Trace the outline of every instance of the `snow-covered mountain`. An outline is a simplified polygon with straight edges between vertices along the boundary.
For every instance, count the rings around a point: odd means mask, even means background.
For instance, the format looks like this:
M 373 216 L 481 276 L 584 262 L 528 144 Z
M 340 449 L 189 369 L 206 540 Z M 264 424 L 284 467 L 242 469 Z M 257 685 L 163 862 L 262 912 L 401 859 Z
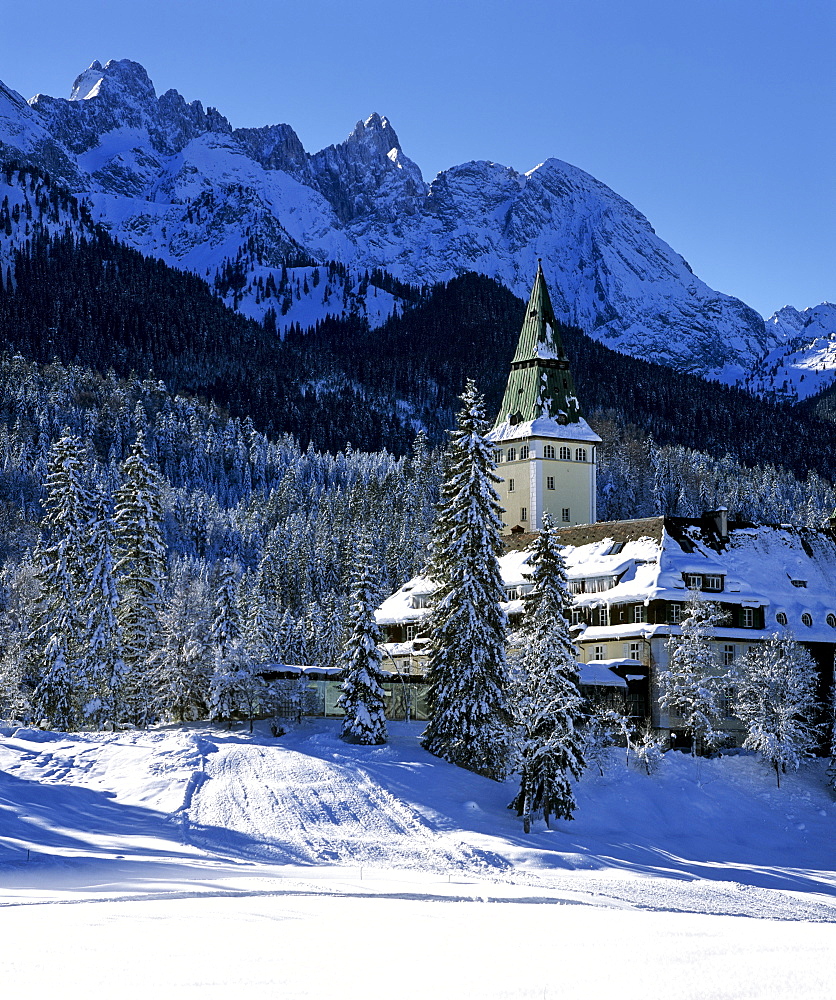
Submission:
M 801 311 L 789 306 L 784 307 L 767 320 L 766 327 L 776 335 L 777 345 L 756 364 L 746 381 L 747 388 L 758 394 L 772 394 L 792 400 L 803 399 L 815 394 L 833 384 L 836 379 L 836 304 L 824 303 Z
M 744 378 L 764 355 L 785 348 L 786 333 L 737 299 L 710 289 L 662 239 L 638 210 L 588 173 L 553 158 L 525 173 L 493 163 L 472 162 L 449 168 L 426 184 L 418 166 L 405 155 L 391 122 L 375 114 L 358 123 L 345 141 L 310 155 L 289 124 L 235 130 L 218 110 L 187 102 L 173 89 L 158 97 L 143 67 L 123 60 L 92 64 L 74 82 L 69 99 L 38 95 L 27 102 L 7 88 L 0 88 L 0 154 L 27 159 L 51 171 L 87 200 L 95 217 L 123 242 L 210 279 L 226 264 L 239 270 L 234 305 L 257 317 L 274 308 L 280 325 L 312 322 L 327 310 L 366 309 L 367 293 L 357 295 L 364 270 L 378 268 L 414 285 L 446 279 L 471 269 L 498 279 L 522 296 L 528 293 L 538 258 L 542 258 L 558 315 L 618 350 L 731 382 Z M 284 265 L 311 265 L 337 261 L 349 269 L 347 297 L 327 301 L 300 295 L 280 309 L 263 290 Z M 368 310 L 371 323 L 380 322 L 396 304 L 398 296 L 383 297 Z

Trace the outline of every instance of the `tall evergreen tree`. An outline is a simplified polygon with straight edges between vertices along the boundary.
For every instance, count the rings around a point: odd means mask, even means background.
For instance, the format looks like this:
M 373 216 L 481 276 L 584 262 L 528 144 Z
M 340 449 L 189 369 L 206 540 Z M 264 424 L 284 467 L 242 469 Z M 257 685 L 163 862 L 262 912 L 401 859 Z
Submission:
M 422 738 L 426 749 L 455 764 L 496 779 L 504 777 L 507 767 L 510 716 L 507 701 L 507 668 L 505 646 L 506 616 L 501 606 L 505 596 L 498 561 L 501 550 L 501 511 L 495 486 L 499 479 L 494 472 L 493 447 L 487 439 L 483 400 L 471 380 L 461 397 L 462 405 L 447 453 L 445 475 L 434 528 L 430 574 L 438 586 L 429 620 L 428 669 L 430 720 Z
M 155 649 L 159 638 L 160 612 L 166 568 L 166 552 L 162 532 L 163 517 L 161 476 L 151 464 L 141 431 L 129 455 L 122 467 L 122 483 L 116 492 L 114 517 L 117 558 L 115 570 L 120 597 L 118 620 L 123 640 L 123 659 L 127 669 L 126 692 L 134 722 L 145 725 L 148 720 L 152 694 L 148 682 L 148 661 Z
M 34 660 L 35 674 L 39 679 L 33 695 L 33 706 L 37 717 L 60 729 L 73 729 L 80 723 L 83 684 L 79 675 L 79 663 L 88 651 L 83 618 L 83 606 L 89 572 L 89 535 L 95 516 L 94 500 L 88 483 L 88 456 L 80 439 L 66 430 L 50 449 L 44 486 L 44 517 L 42 525 L 46 536 L 36 546 L 35 558 L 36 574 L 40 589 L 35 631 L 30 644 L 30 660 Z
M 351 599 L 350 632 L 343 649 L 342 662 L 343 673 L 342 692 L 338 703 L 345 713 L 340 736 L 347 742 L 365 745 L 386 743 L 386 725 L 381 671 L 382 653 L 380 649 L 381 633 L 374 616 L 378 589 L 374 584 L 372 552 L 369 543 L 364 540 L 359 547 L 355 580 Z
M 525 598 L 525 616 L 517 637 L 518 649 L 511 661 L 511 702 L 515 725 L 513 763 L 520 776 L 519 791 L 510 805 L 523 818 L 524 830 L 529 833 L 532 819 L 542 815 L 548 826 L 551 815 L 571 820 L 575 806 L 570 778 L 579 778 L 584 766 L 581 698 L 577 662 L 578 651 L 569 634 L 568 611 L 572 599 L 568 591 L 560 547 L 549 514 L 544 514 L 542 529 L 535 542 L 530 560 L 532 588 Z
M 755 750 L 774 768 L 779 788 L 781 772 L 798 769 L 801 760 L 811 754 L 816 745 L 816 732 L 811 720 L 816 706 L 817 668 L 812 656 L 788 632 L 772 634 L 764 643 L 750 650 L 740 661 L 740 672 L 735 713 L 748 729 L 743 746 Z
M 100 728 L 109 723 L 115 726 L 123 715 L 122 695 L 125 667 L 122 659 L 121 638 L 118 622 L 119 599 L 115 582 L 113 551 L 113 525 L 105 506 L 105 497 L 100 493 L 96 503 L 96 514 L 89 531 L 89 579 L 82 601 L 81 608 L 84 630 L 84 645 L 79 664 L 80 679 L 84 687 L 83 714 Z

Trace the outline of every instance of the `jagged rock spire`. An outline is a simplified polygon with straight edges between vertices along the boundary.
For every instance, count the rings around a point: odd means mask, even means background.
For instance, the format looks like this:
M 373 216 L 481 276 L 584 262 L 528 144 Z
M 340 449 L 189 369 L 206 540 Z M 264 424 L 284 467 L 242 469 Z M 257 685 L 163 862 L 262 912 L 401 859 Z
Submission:
M 506 389 L 496 422 L 497 427 L 505 423 L 516 424 L 542 418 L 550 418 L 562 424 L 576 423 L 581 416 L 570 370 L 551 303 L 541 263 L 538 268 L 524 318 Z

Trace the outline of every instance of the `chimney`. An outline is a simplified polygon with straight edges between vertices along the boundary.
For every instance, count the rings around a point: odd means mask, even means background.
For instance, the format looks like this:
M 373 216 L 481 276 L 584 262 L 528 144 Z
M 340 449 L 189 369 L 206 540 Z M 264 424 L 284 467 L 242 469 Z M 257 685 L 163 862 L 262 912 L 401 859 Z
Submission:
M 728 510 L 724 505 L 715 510 L 705 512 L 704 518 L 712 522 L 714 529 L 720 540 L 724 541 L 728 540 L 729 535 L 728 528 Z

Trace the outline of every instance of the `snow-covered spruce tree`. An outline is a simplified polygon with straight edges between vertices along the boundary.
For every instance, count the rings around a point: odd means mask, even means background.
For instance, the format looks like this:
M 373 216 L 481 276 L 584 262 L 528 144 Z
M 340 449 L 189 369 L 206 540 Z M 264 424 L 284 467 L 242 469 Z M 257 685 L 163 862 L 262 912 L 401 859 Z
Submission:
M 510 715 L 507 699 L 506 616 L 501 606 L 505 596 L 497 558 L 501 551 L 501 510 L 494 485 L 498 480 L 494 470 L 492 445 L 487 441 L 483 399 L 472 382 L 468 381 L 446 455 L 444 479 L 432 539 L 432 552 L 429 574 L 438 587 L 428 622 L 428 669 L 430 720 L 421 740 L 428 751 L 457 765 L 498 780 L 506 776 L 508 760 Z
M 584 769 L 582 711 L 577 662 L 578 651 L 569 634 L 568 609 L 571 603 L 558 539 L 547 513 L 529 561 L 533 564 L 532 589 L 526 596 L 524 620 L 517 635 L 518 651 L 512 656 L 510 699 L 515 727 L 512 762 L 520 777 L 520 789 L 510 805 L 523 819 L 524 832 L 529 833 L 532 819 L 542 816 L 548 826 L 551 816 L 571 820 L 576 805 L 570 779 L 577 779 Z
M 113 525 L 106 508 L 104 495 L 100 493 L 96 501 L 94 519 L 90 526 L 88 554 L 89 578 L 81 605 L 81 615 L 84 625 L 84 645 L 79 661 L 79 679 L 83 687 L 83 715 L 100 729 L 108 724 L 115 726 L 123 716 L 122 693 L 125 670 L 121 647 L 121 635 L 117 620 L 119 600 L 115 582 L 113 558 Z
M 740 661 L 740 676 L 738 681 L 735 714 L 745 724 L 747 731 L 743 746 L 757 752 L 774 768 L 779 788 L 781 774 L 789 769 L 797 770 L 802 759 L 811 755 L 816 745 L 816 732 L 811 720 L 816 707 L 817 668 L 809 652 L 788 633 L 771 635 L 764 643 L 750 650 Z
M 715 727 L 719 717 L 719 693 L 721 685 L 728 685 L 731 679 L 727 673 L 720 677 L 716 660 L 710 644 L 716 626 L 725 616 L 717 603 L 703 601 L 698 594 L 693 593 L 680 623 L 681 637 L 673 637 L 668 641 L 669 667 L 659 674 L 659 704 L 663 710 L 681 719 L 684 732 L 691 740 L 691 751 L 694 756 L 709 753 L 723 738 Z
M 387 738 L 381 668 L 382 654 L 380 649 L 381 633 L 374 616 L 378 592 L 374 578 L 374 566 L 371 547 L 365 539 L 358 547 L 355 579 L 350 602 L 350 632 L 343 648 L 342 659 L 342 691 L 338 703 L 345 713 L 340 737 L 347 742 L 364 745 L 376 745 L 385 743 Z
M 79 675 L 79 662 L 87 648 L 82 607 L 88 579 L 89 533 L 95 517 L 95 505 L 88 481 L 88 455 L 81 441 L 66 431 L 49 450 L 45 483 L 43 530 L 46 536 L 36 546 L 34 560 L 39 592 L 34 630 L 29 643 L 29 662 L 38 680 L 32 698 L 34 712 L 37 718 L 56 728 L 73 729 L 80 723 L 83 681 Z
M 115 575 L 120 596 L 118 622 L 122 636 L 122 656 L 126 667 L 125 696 L 130 716 L 136 724 L 144 725 L 148 723 L 152 695 L 148 675 L 148 662 L 157 645 L 159 637 L 159 618 L 166 568 L 166 552 L 163 538 L 162 479 L 149 460 L 142 434 L 139 434 L 129 456 L 121 467 L 123 482 L 116 491 L 114 516 L 116 556 Z

